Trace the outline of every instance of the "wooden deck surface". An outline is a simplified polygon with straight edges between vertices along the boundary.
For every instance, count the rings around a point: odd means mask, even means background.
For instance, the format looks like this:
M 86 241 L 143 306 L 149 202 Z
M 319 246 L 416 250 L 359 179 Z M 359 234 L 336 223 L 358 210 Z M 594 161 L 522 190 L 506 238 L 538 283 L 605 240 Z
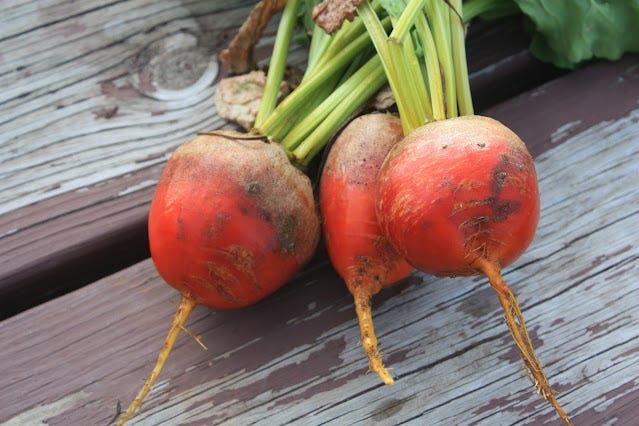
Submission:
M 218 78 L 214 55 L 242 21 L 253 2 L 173 1 L 57 2 L 22 2 L 0 5 L 0 243 L 0 425 L 107 425 L 130 402 L 152 366 L 180 296 L 160 279 L 147 257 L 145 230 L 146 212 L 160 168 L 173 148 L 199 130 L 223 126 L 210 101 Z M 183 332 L 157 384 L 132 424 L 149 425 L 409 424 L 422 425 L 520 425 L 560 424 L 550 407 L 533 392 L 502 318 L 497 299 L 483 278 L 438 279 L 418 273 L 376 296 L 373 313 L 385 361 L 398 381 L 388 388 L 367 370 L 350 296 L 322 254 L 290 284 L 257 305 L 237 311 L 214 311 L 198 306 L 187 323 L 188 332 L 201 336 L 206 352 Z M 534 61 L 526 50 L 526 40 L 517 22 L 504 21 L 497 28 L 479 27 L 470 32 L 468 46 L 473 92 L 481 113 L 501 120 L 524 138 L 535 158 L 543 204 L 538 233 L 531 247 L 504 275 L 518 297 L 542 363 L 564 407 L 577 425 L 635 425 L 639 412 L 639 56 L 628 56 L 616 63 L 597 62 L 567 74 Z M 263 45 L 263 56 L 272 40 L 271 27 Z

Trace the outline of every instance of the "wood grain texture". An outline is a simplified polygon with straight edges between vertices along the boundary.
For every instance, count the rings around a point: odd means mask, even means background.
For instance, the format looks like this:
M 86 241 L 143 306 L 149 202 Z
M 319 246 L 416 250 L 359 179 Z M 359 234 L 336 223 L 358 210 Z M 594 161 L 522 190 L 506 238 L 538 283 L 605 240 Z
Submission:
M 7 317 L 148 257 L 145 228 L 147 210 L 159 172 L 171 151 L 198 131 L 226 125 L 215 113 L 211 99 L 215 86 L 216 53 L 227 44 L 247 14 L 254 1 L 173 1 L 153 2 L 145 0 L 76 2 L 57 0 L 44 3 L 20 2 L 4 6 L 0 19 L 0 187 L 0 318 Z M 526 49 L 527 39 L 517 18 L 491 26 L 479 23 L 472 26 L 469 35 L 469 63 L 472 85 L 478 107 L 489 105 L 549 79 L 558 71 L 534 60 Z M 270 25 L 257 51 L 258 57 L 267 58 L 276 26 Z M 303 64 L 303 49 L 293 49 L 292 64 Z
M 132 425 L 278 424 L 408 424 L 531 425 L 559 423 L 549 406 L 534 394 L 503 321 L 496 297 L 483 278 L 440 279 L 417 274 L 376 296 L 373 312 L 381 348 L 397 381 L 393 387 L 384 387 L 374 375 L 368 374 L 349 294 L 327 263 L 318 261 L 286 287 L 257 305 L 238 311 L 213 311 L 198 307 L 186 327 L 209 347 L 205 352 L 188 336 L 182 334 L 157 385 Z M 562 111 L 565 122 L 549 131 L 537 122 L 529 122 L 520 130 L 534 136 L 535 143 L 557 142 L 536 158 L 542 201 L 542 214 L 537 235 L 528 251 L 504 275 L 517 294 L 540 358 L 564 406 L 577 425 L 633 425 L 639 413 L 639 301 L 636 277 L 639 270 L 639 187 L 635 184 L 639 169 L 639 109 L 637 105 L 614 118 L 594 108 L 603 99 L 584 97 L 581 91 L 562 91 L 593 68 L 569 75 L 486 112 L 509 124 L 532 114 L 551 119 Z M 126 407 L 150 370 L 179 299 L 177 292 L 162 283 L 147 260 L 98 282 L 0 323 L 0 366 L 0 421 L 8 425 L 41 422 L 51 425 L 105 425 L 116 413 L 118 400 Z M 612 70 L 637 84 L 636 57 L 625 62 L 595 66 L 590 77 L 604 78 Z M 556 94 L 568 95 L 574 102 L 591 102 L 588 119 L 580 109 L 561 110 L 565 104 Z M 584 125 L 568 133 L 566 125 L 581 120 Z M 543 113 L 530 108 L 535 102 L 548 107 Z
M 23 4 L 3 16 L 4 45 L 0 85 L 4 88 L 0 108 L 3 118 L 1 151 L 4 182 L 0 196 L 0 213 L 5 213 L 66 192 L 78 190 L 163 162 L 162 154 L 199 130 L 222 126 L 210 102 L 217 73 L 217 61 L 215 53 L 240 25 L 253 2 L 138 1 L 94 2 L 76 11 L 74 3 L 61 1 L 30 13 Z M 64 15 L 53 21 L 51 15 Z M 21 32 L 19 26 L 31 27 Z

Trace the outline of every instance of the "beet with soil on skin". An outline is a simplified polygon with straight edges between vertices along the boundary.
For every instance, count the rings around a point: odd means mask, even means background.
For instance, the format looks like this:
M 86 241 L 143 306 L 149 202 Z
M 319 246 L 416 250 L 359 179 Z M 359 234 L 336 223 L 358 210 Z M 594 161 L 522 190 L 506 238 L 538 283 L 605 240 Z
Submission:
M 517 135 L 497 121 L 490 118 L 478 116 L 465 116 L 428 124 L 412 132 L 391 151 L 380 172 L 377 190 L 377 211 L 380 222 L 386 234 L 406 259 L 421 270 L 437 275 L 471 275 L 481 272 L 473 263 L 477 258 L 485 258 L 503 267 L 511 263 L 521 255 L 533 239 L 539 216 L 539 198 L 536 174 L 532 158 Z
M 159 181 L 149 214 L 149 240 L 152 258 L 159 273 L 168 283 L 200 304 L 215 308 L 235 308 L 249 305 L 267 296 L 289 280 L 313 255 L 319 239 L 320 226 L 309 179 L 291 164 L 280 146 L 261 138 L 251 138 L 239 133 L 226 131 L 200 135 L 177 149 L 167 164 Z
M 391 147 L 404 137 L 401 122 L 397 117 L 387 114 L 368 114 L 354 119 L 339 135 L 332 146 L 323 169 L 320 183 L 319 200 L 326 246 L 332 265 L 345 282 L 354 299 L 362 337 L 362 344 L 368 356 L 370 370 L 377 373 L 385 384 L 393 384 L 394 380 L 383 364 L 374 329 L 371 310 L 371 297 L 382 289 L 407 276 L 413 269 L 394 249 L 383 234 L 378 224 L 375 207 L 375 186 L 377 174 L 384 159 Z
M 255 303 L 277 290 L 293 277 L 313 256 L 320 237 L 320 225 L 310 180 L 290 163 L 282 147 L 263 138 L 254 137 L 231 131 L 218 131 L 201 134 L 176 149 L 163 170 L 150 209 L 148 227 L 151 256 L 160 275 L 181 293 L 182 297 L 166 339 L 152 372 L 127 410 L 118 420 L 118 426 L 123 425 L 141 405 L 160 373 L 179 333 L 193 308 L 199 304 L 214 308 L 238 308 Z
M 431 123 L 414 130 L 392 149 L 379 172 L 376 195 L 377 215 L 384 233 L 402 256 L 415 267 L 435 275 L 448 276 L 485 274 L 498 297 L 510 332 L 516 344 L 528 373 L 538 393 L 549 402 L 566 424 L 572 424 L 558 402 L 534 350 L 525 322 L 516 298 L 502 278 L 501 269 L 516 260 L 533 240 L 538 221 L 540 205 L 537 179 L 533 161 L 524 144 L 515 133 L 494 119 L 478 116 L 463 116 Z

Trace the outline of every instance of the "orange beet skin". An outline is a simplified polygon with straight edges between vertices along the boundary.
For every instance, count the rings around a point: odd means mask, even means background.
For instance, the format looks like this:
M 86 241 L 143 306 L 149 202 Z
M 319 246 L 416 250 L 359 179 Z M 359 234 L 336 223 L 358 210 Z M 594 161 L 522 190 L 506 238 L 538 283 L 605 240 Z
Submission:
M 176 150 L 163 171 L 151 206 L 148 225 L 151 254 L 157 270 L 168 283 L 197 303 L 216 308 L 235 308 L 249 305 L 263 298 L 285 284 L 312 256 L 319 239 L 319 223 L 309 179 L 290 164 L 283 150 L 278 145 L 260 139 L 250 138 L 234 132 L 217 132 L 213 134 L 201 134 Z
M 403 137 L 402 125 L 397 117 L 385 114 L 368 114 L 355 119 L 343 130 L 331 148 L 322 173 L 319 196 L 326 246 L 333 266 L 343 279 L 354 298 L 355 308 L 359 321 L 363 347 L 368 357 L 370 370 L 377 373 L 385 384 L 393 384 L 394 380 L 382 362 L 382 357 L 378 349 L 371 312 L 371 297 L 385 287 L 408 275 L 413 269 L 392 246 L 383 234 L 377 220 L 375 201 L 375 183 L 380 166 L 391 147 Z
M 493 119 L 479 116 L 461 116 L 428 124 L 413 131 L 390 151 L 379 172 L 376 195 L 377 216 L 384 233 L 400 253 L 415 267 L 432 274 L 446 276 L 484 274 L 495 291 L 504 313 L 504 318 L 536 391 L 551 404 L 561 419 L 568 425 L 572 424 L 557 399 L 535 351 L 517 299 L 502 277 L 501 269 L 518 258 L 532 241 L 538 222 L 540 206 L 537 179 L 532 158 L 518 136 L 501 123 Z
M 199 304 L 214 308 L 239 308 L 256 302 L 283 286 L 312 256 L 320 238 L 320 226 L 309 178 L 291 165 L 282 147 L 265 139 L 229 131 L 215 131 L 201 134 L 177 148 L 163 169 L 150 208 L 148 227 L 151 256 L 160 275 L 181 293 L 182 297 L 157 360 L 149 376 L 125 412 L 118 418 L 117 426 L 123 426 L 140 407 L 158 378 L 180 332 L 194 307 Z
M 357 286 L 367 287 L 367 294 L 372 295 L 407 275 L 413 270 L 390 244 L 382 232 L 377 220 L 375 205 L 375 186 L 378 171 L 390 148 L 403 137 L 401 122 L 396 116 L 382 114 L 371 114 L 358 117 L 349 124 L 335 141 L 325 163 L 320 184 L 319 199 L 326 245 L 332 264 L 345 281 L 352 293 Z
M 418 269 L 437 275 L 468 275 L 481 272 L 474 262 L 479 258 L 484 258 L 501 267 L 508 265 L 520 256 L 533 239 L 539 216 L 539 194 L 533 160 L 522 141 L 511 131 L 496 120 L 479 116 L 466 116 L 428 124 L 412 132 L 391 151 L 380 171 L 377 189 L 377 211 L 380 222 L 387 236 L 403 256 Z

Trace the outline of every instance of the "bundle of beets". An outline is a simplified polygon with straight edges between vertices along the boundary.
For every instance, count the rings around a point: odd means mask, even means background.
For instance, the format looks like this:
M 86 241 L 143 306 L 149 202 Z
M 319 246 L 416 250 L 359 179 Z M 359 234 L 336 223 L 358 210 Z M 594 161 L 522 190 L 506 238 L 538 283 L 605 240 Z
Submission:
M 583 0 L 562 1 L 544 5 L 535 0 L 393 0 L 363 1 L 263 0 L 257 4 L 234 40 L 219 57 L 234 76 L 225 81 L 231 94 L 246 86 L 241 79 L 248 78 L 262 90 L 258 111 L 237 113 L 218 98 L 217 112 L 245 124 L 246 132 L 223 130 L 203 132 L 176 150 L 164 168 L 149 212 L 149 239 L 153 261 L 161 276 L 183 295 L 167 338 L 152 373 L 118 424 L 124 424 L 137 410 L 158 377 L 179 331 L 197 303 L 213 308 L 237 308 L 256 303 L 285 284 L 313 257 L 322 233 L 330 260 L 352 294 L 370 368 L 389 386 L 394 380 L 381 361 L 371 315 L 371 296 L 417 269 L 437 276 L 486 275 L 503 308 L 507 325 L 535 387 L 568 425 L 570 421 L 558 403 L 536 355 L 515 296 L 503 280 L 499 270 L 516 260 L 532 241 L 539 216 L 539 195 L 533 160 L 520 138 L 498 121 L 473 114 L 464 43 L 466 27 L 475 17 L 491 18 L 521 13 L 532 33 L 531 50 L 540 58 L 563 67 L 574 67 L 594 57 L 618 59 L 624 51 L 639 51 L 637 2 L 599 5 Z M 266 77 L 253 71 L 252 51 L 269 19 L 281 10 L 281 18 Z M 310 40 L 306 67 L 298 83 L 285 82 L 288 49 L 299 31 Z M 319 179 L 319 209 L 308 174 L 309 167 L 332 139 Z M 388 84 L 391 101 L 371 112 L 372 99 Z M 590 28 L 586 38 L 581 28 Z

